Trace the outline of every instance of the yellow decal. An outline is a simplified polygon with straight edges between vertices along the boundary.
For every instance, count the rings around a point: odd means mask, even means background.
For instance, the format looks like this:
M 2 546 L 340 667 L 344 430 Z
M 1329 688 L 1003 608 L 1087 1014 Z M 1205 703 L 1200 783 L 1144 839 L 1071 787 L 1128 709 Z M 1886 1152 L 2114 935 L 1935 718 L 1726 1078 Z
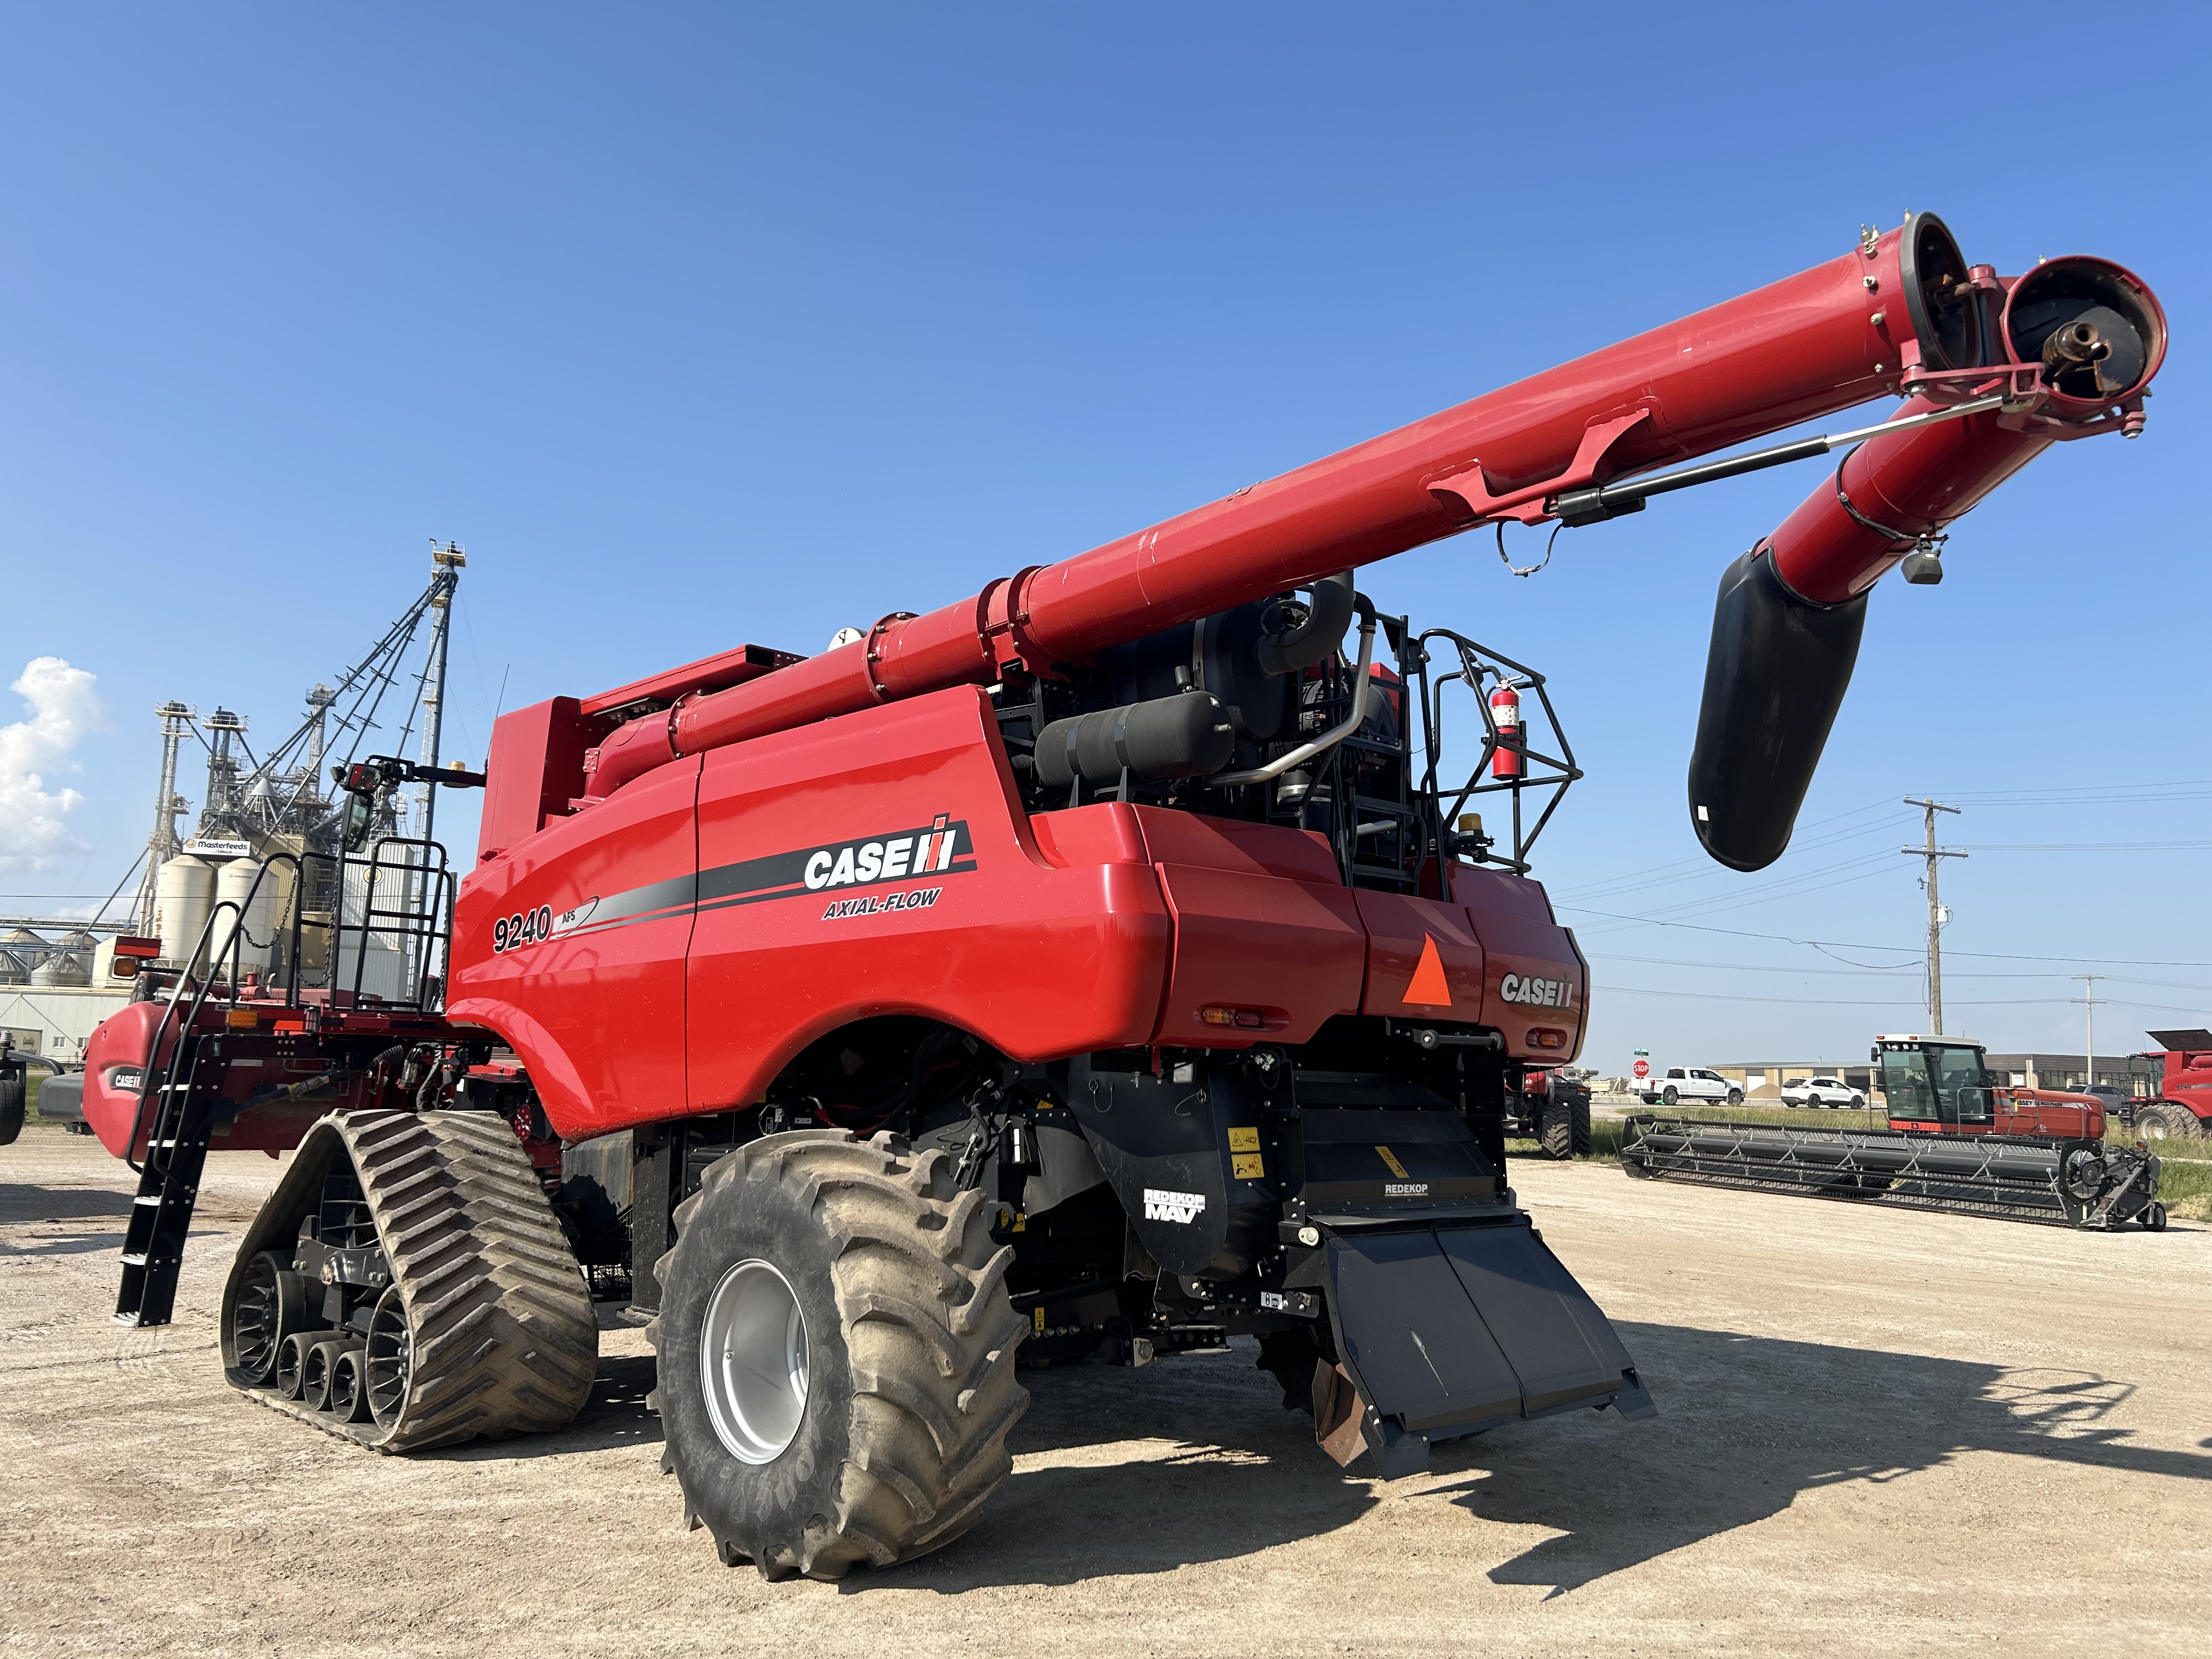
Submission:
M 1376 1149 L 1390 1172 L 1395 1176 L 1401 1179 L 1407 1178 L 1408 1173 L 1399 1159 L 1388 1146 L 1377 1145 Z
M 1232 1171 L 1234 1178 L 1241 1180 L 1265 1178 L 1264 1158 L 1257 1152 L 1232 1154 Z
M 1228 1131 L 1228 1145 L 1231 1152 L 1257 1152 L 1260 1149 L 1259 1132 L 1256 1127 L 1231 1127 Z
M 1042 1306 L 1033 1309 L 1033 1328 L 1036 1332 L 1042 1333 L 1045 1328 L 1045 1314 Z

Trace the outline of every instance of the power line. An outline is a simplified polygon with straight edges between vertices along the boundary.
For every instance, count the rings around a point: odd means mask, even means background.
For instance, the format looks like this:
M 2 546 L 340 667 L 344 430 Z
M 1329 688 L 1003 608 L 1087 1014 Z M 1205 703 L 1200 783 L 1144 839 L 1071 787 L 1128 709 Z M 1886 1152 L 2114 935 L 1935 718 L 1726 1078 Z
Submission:
M 1599 951 L 1588 952 L 1590 961 L 1696 968 L 1720 971 L 1785 975 L 1847 975 L 1863 974 L 1878 975 L 1917 967 L 1918 963 L 1910 961 L 1885 967 L 1852 966 L 1832 969 L 1780 964 L 1726 963 L 1672 958 L 1658 958 Z M 1982 971 L 1951 972 L 1949 978 L 1972 980 L 2000 979 L 2028 980 L 2081 977 L 2056 968 L 2039 970 L 2001 972 Z M 2099 979 L 2111 979 L 2114 982 L 2202 992 L 2212 996 L 2212 986 L 2099 974 Z M 1969 953 L 1953 951 L 1954 957 Z
M 1790 935 L 1716 927 L 1651 917 L 1595 910 L 1586 907 L 1562 904 L 1555 908 L 1629 923 L 1670 927 L 1744 938 L 1766 939 L 1817 949 L 1832 948 L 1906 953 L 1911 948 L 1869 943 L 1818 939 Z M 1970 951 L 1954 949 L 1952 955 L 1976 959 L 2066 963 L 2076 964 L 2169 967 L 2212 969 L 2212 961 L 2186 960 L 2094 958 L 2084 956 Z
M 1714 1002 L 1772 1004 L 1802 1006 L 1870 1007 L 1921 1007 L 1919 1000 L 1805 998 L 1730 994 L 1717 999 L 1710 993 L 1626 987 L 1592 985 L 1592 992 L 1613 995 L 1638 995 Z M 2080 999 L 2054 997 L 2019 999 L 1981 999 L 1954 1002 L 1954 1008 L 2013 1007 L 2017 1006 L 2046 1007 L 2079 1003 Z M 2160 1005 L 2118 999 L 2098 998 L 2100 1006 L 2202 1016 L 2203 1008 Z

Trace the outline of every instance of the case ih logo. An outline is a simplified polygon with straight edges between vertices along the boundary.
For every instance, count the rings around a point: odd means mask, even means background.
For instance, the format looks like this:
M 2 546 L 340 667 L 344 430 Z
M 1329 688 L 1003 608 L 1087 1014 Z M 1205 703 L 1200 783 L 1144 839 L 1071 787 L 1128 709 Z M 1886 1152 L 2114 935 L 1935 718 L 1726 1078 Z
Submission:
M 1530 976 L 1509 973 L 1501 981 L 1499 993 L 1502 1000 L 1513 1004 L 1565 1009 L 1571 1007 L 1573 990 L 1572 981 Z
M 927 830 L 905 830 L 878 839 L 814 849 L 805 856 L 803 878 L 806 889 L 814 890 L 904 879 L 947 872 L 961 848 L 965 824 L 951 824 L 948 815 L 939 815 Z

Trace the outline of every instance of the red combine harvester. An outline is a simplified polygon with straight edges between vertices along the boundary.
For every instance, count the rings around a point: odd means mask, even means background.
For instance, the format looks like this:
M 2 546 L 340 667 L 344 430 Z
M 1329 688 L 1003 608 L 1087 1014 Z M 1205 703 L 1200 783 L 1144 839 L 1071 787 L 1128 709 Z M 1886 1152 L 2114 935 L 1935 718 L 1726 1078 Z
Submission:
M 392 1006 L 325 985 L 238 994 L 217 975 L 119 1015 L 94 1038 L 83 1111 L 111 1150 L 145 1159 L 119 1318 L 162 1322 L 205 1150 L 298 1146 L 233 1267 L 221 1316 L 228 1377 L 256 1399 L 364 1443 L 397 1450 L 562 1423 L 587 1394 L 596 1350 L 586 1275 L 631 1271 L 635 1305 L 654 1311 L 667 1466 L 726 1560 L 821 1577 L 913 1557 L 962 1534 L 1007 1471 L 1020 1361 L 1143 1364 L 1248 1335 L 1330 1453 L 1394 1475 L 1423 1467 L 1431 1442 L 1571 1409 L 1653 1410 L 1630 1354 L 1516 1205 L 1504 1169 L 1505 1104 L 1528 1072 L 1571 1062 L 1585 1031 L 1587 969 L 1528 870 L 1528 852 L 1576 771 L 1538 673 L 1461 635 L 1379 616 L 1352 584 L 1355 568 L 1480 526 L 1598 523 L 1672 489 L 1854 445 L 1832 478 L 1723 578 L 1690 787 L 1693 829 L 1716 859 L 1749 871 L 1780 854 L 1850 675 L 1871 586 L 1895 564 L 1935 580 L 1942 527 L 2054 441 L 2138 428 L 2166 331 L 2149 291 L 2105 260 L 2055 259 L 2014 280 L 1966 262 L 1942 222 L 1924 214 L 1815 268 L 931 612 L 892 612 L 854 640 L 805 660 L 749 646 L 592 697 L 557 697 L 497 722 L 476 866 L 461 882 L 449 947 L 434 924 L 442 856 L 428 845 L 367 848 L 343 878 L 369 883 L 379 858 L 424 905 L 361 905 L 358 922 L 452 963 L 443 1006 Z M 1666 471 L 1654 471 L 1886 395 L 1909 400 L 1883 427 Z M 1481 716 L 1482 753 L 1463 784 L 1441 775 L 1446 694 Z M 1460 815 L 1486 792 L 1513 807 L 1510 842 Z
M 2151 1231 L 2164 1231 L 2166 1213 L 2155 1197 L 2160 1161 L 2142 1150 L 2107 1144 L 2106 1108 L 2096 1096 L 2006 1085 L 1986 1067 L 1984 1046 L 1964 1039 L 1912 1035 L 1877 1037 L 1872 1055 L 1887 1104 L 1888 1130 L 1811 1129 L 1651 1115 L 1635 1116 L 1620 1157 L 1627 1173 L 1815 1196 L 1876 1200 L 1911 1206 L 2111 1231 L 2130 1220 Z
M 2212 1137 L 2212 1030 L 2191 1029 L 2147 1032 L 2162 1048 L 2130 1056 L 2136 1097 L 2130 1108 L 2130 1127 L 2145 1140 Z

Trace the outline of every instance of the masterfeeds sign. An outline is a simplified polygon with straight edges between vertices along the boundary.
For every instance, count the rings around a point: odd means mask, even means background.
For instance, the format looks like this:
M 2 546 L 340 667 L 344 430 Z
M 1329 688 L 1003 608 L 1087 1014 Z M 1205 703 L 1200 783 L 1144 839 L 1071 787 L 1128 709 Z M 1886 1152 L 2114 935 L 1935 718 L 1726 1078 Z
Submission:
M 1573 981 L 1507 973 L 1500 982 L 1499 994 L 1501 1000 L 1508 1003 L 1565 1009 L 1572 1006 Z

